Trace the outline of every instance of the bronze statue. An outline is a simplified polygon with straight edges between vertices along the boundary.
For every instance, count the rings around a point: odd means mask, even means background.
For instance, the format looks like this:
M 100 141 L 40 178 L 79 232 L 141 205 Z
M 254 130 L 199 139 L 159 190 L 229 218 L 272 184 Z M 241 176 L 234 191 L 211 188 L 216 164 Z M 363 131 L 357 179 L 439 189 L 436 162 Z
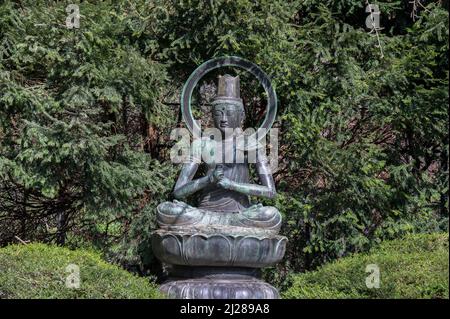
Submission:
M 270 171 L 269 164 L 264 152 L 258 152 L 256 170 L 262 185 L 249 183 L 249 164 L 247 160 L 242 163 L 236 162 L 236 154 L 241 151 L 236 147 L 236 139 L 228 151 L 234 151 L 233 162 L 220 164 L 214 163 L 199 163 L 193 160 L 184 164 L 174 190 L 174 196 L 177 200 L 162 203 L 158 207 L 157 221 L 162 229 L 174 229 L 181 227 L 229 226 L 255 228 L 255 231 L 263 230 L 270 233 L 278 233 L 281 223 L 281 215 L 275 207 L 258 204 L 251 205 L 249 201 L 249 195 L 261 197 L 272 198 L 276 195 L 274 181 Z M 240 96 L 239 77 L 226 76 L 219 76 L 217 97 L 213 100 L 212 114 L 214 125 L 224 135 L 221 144 L 225 143 L 225 128 L 241 128 L 245 117 L 243 102 Z M 197 193 L 197 208 L 181 201 Z M 206 172 L 205 176 L 193 179 L 201 164 L 206 166 Z
M 185 83 L 181 96 L 181 109 L 185 124 L 194 137 L 189 159 L 185 161 L 173 192 L 175 201 L 161 203 L 157 208 L 157 221 L 160 227 L 152 233 L 152 247 L 154 255 L 168 267 L 169 279 L 159 287 L 169 298 L 194 299 L 267 299 L 280 298 L 277 289 L 261 279 L 261 268 L 273 266 L 283 258 L 288 238 L 278 235 L 281 223 L 281 213 L 274 207 L 250 203 L 249 196 L 272 198 L 277 194 L 265 150 L 257 150 L 256 155 L 251 152 L 257 143 L 242 146 L 242 127 L 245 116 L 244 107 L 240 94 L 239 78 L 226 75 L 219 77 L 217 95 L 212 104 L 212 116 L 215 128 L 214 141 L 199 139 L 200 128 L 192 113 L 191 104 L 192 93 L 202 76 L 212 70 L 226 66 L 239 67 L 254 75 L 262 85 L 267 95 L 266 114 L 260 129 L 269 130 L 275 119 L 277 106 L 276 93 L 268 77 L 257 65 L 238 57 L 222 57 L 209 60 L 198 67 Z M 254 165 L 261 184 L 251 183 L 249 165 Z M 209 152 L 213 149 L 215 156 L 211 159 L 198 157 L 198 150 Z M 262 141 L 257 133 L 249 135 L 257 142 Z M 230 137 L 228 130 L 232 130 L 236 133 Z

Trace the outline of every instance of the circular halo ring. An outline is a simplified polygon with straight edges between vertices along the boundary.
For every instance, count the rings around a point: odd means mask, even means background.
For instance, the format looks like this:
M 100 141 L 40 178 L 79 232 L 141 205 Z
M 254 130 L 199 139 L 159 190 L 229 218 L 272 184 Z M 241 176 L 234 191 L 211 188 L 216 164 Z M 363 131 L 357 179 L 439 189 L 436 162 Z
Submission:
M 277 98 L 276 93 L 267 74 L 258 66 L 251 62 L 236 56 L 230 56 L 226 57 L 221 57 L 209 60 L 200 65 L 190 76 L 184 86 L 181 97 L 181 109 L 183 118 L 190 132 L 193 134 L 194 138 L 200 138 L 201 133 L 201 129 L 197 122 L 193 117 L 191 105 L 192 94 L 194 89 L 202 77 L 209 72 L 215 69 L 228 66 L 232 66 L 241 68 L 255 76 L 262 85 L 268 97 L 265 117 L 261 126 L 256 132 L 248 137 L 248 139 L 256 141 L 256 145 L 246 147 L 247 150 L 256 148 L 258 143 L 267 133 L 273 124 L 276 116 L 277 108 Z M 263 128 L 263 134 L 259 136 L 258 131 Z

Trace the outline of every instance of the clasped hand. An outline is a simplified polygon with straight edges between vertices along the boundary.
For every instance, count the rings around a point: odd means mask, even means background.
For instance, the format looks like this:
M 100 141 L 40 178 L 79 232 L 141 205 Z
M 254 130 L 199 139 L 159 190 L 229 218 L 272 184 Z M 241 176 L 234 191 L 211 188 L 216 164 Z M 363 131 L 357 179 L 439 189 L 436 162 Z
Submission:
M 216 166 L 215 170 L 211 173 L 210 179 L 212 183 L 214 183 L 219 186 L 225 189 L 230 189 L 231 186 L 233 182 L 228 178 L 224 176 L 223 167 L 219 165 L 220 166 Z

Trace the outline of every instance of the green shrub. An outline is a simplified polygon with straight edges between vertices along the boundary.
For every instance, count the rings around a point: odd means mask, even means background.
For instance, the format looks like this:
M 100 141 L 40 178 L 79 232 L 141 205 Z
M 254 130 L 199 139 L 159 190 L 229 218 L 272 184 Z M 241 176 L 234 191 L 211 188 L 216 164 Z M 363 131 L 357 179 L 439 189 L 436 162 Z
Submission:
M 282 232 L 290 242 L 283 262 L 266 273 L 273 284 L 283 286 L 289 273 L 304 272 L 351 253 L 365 252 L 380 241 L 400 238 L 406 233 L 448 231 L 449 202 L 448 197 L 449 118 L 447 108 L 449 97 L 449 21 L 448 1 L 428 0 L 414 10 L 407 0 L 378 0 L 382 23 L 377 37 L 365 26 L 367 1 L 355 0 L 300 1 L 296 0 L 190 0 L 78 1 L 81 17 L 79 29 L 65 29 L 67 1 L 29 0 L 0 2 L 0 247 L 16 242 L 15 235 L 25 240 L 50 242 L 74 246 L 93 245 L 126 268 L 163 278 L 162 267 L 152 252 L 149 235 L 157 226 L 155 218 L 157 204 L 168 200 L 181 167 L 170 162 L 171 130 L 182 125 L 178 102 L 184 83 L 199 64 L 211 58 L 230 55 L 240 56 L 257 64 L 269 75 L 277 92 L 278 110 L 274 127 L 279 128 L 278 153 L 279 169 L 274 172 L 278 196 L 264 204 L 277 206 L 283 216 Z M 264 121 L 265 95 L 253 76 L 231 67 L 210 72 L 196 87 L 216 81 L 216 74 L 225 72 L 241 76 L 241 93 L 246 109 L 245 128 L 257 127 Z M 206 114 L 207 102 L 196 89 L 193 98 L 195 112 Z
M 449 257 L 448 234 L 437 233 L 429 235 L 411 235 L 402 239 L 384 242 L 367 254 L 356 254 L 326 265 L 315 271 L 294 275 L 293 284 L 283 295 L 284 298 L 427 298 L 449 298 Z M 379 288 L 367 288 L 366 279 L 372 272 L 365 272 L 368 264 L 375 264 L 379 267 L 380 275 L 380 283 Z
M 0 249 L 0 298 L 113 298 L 156 298 L 160 297 L 156 286 L 144 278 L 140 278 L 131 274 L 115 265 L 110 264 L 101 259 L 100 255 L 94 251 L 78 250 L 74 251 L 60 247 L 34 243 L 26 245 L 11 245 Z M 65 282 L 70 273 L 65 270 L 70 263 L 78 266 L 80 271 L 80 288 L 67 288 Z

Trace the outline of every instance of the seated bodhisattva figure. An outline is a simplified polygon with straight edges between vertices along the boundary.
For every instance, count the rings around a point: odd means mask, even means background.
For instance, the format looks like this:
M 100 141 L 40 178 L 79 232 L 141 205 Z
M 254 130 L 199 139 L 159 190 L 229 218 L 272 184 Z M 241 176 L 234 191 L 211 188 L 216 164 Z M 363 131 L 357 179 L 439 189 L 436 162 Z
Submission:
M 233 159 L 230 164 L 226 161 L 222 164 L 209 164 L 192 161 L 184 163 L 174 190 L 174 197 L 179 200 L 161 203 L 158 207 L 157 221 L 161 228 L 165 229 L 190 228 L 206 229 L 214 227 L 219 229 L 228 226 L 227 230 L 240 229 L 236 227 L 253 228 L 255 232 L 260 231 L 277 234 L 281 224 L 281 215 L 276 208 L 259 204 L 251 205 L 249 201 L 249 196 L 272 198 L 276 195 L 274 182 L 265 152 L 259 152 L 255 164 L 259 179 L 262 185 L 249 183 L 249 160 L 244 156 L 244 161 L 236 161 L 237 147 L 234 141 L 231 148 L 234 153 Z M 217 95 L 212 104 L 212 114 L 214 125 L 224 136 L 226 128 L 241 128 L 245 115 L 243 103 L 240 97 L 239 77 L 226 76 L 219 76 L 218 90 Z M 196 207 L 181 201 L 194 194 L 198 195 L 198 201 Z M 193 179 L 200 165 L 207 165 L 205 176 Z M 223 138 L 221 143 L 225 143 Z

